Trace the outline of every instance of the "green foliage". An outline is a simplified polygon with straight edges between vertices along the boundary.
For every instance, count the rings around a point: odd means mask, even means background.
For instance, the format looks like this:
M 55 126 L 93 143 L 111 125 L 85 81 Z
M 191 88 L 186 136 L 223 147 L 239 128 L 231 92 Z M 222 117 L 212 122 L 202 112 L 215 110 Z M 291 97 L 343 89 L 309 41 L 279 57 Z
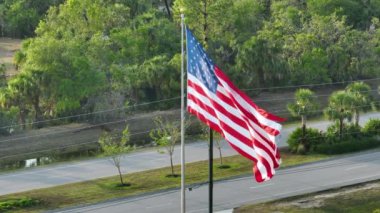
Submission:
M 48 9 L 52 6 L 58 5 L 64 1 L 62 0 L 4 0 L 0 2 L 0 14 L 2 14 L 2 19 L 0 19 L 0 30 L 1 36 L 17 37 L 18 38 L 30 37 L 34 35 L 34 31 L 36 27 L 44 16 Z
M 298 128 L 295 130 L 290 134 L 287 142 L 291 151 L 291 152 L 295 153 L 304 154 L 314 150 L 314 147 L 325 142 L 325 135 L 320 131 L 317 129 L 310 128 L 306 128 L 305 134 L 303 137 L 303 130 L 302 128 Z
M 346 16 L 350 25 L 355 25 L 353 26 L 364 28 L 368 26 L 370 19 L 367 17 L 371 17 L 371 15 L 374 15 L 372 10 L 376 8 L 372 8 L 376 3 L 376 1 L 371 1 L 367 2 L 352 0 L 311 0 L 307 2 L 310 13 L 314 14 L 323 15 L 325 16 L 335 12 L 340 16 Z
M 246 88 L 249 88 L 253 85 L 257 85 L 258 87 L 262 87 L 271 86 L 279 83 L 283 80 L 286 69 L 286 64 L 285 64 L 281 54 L 282 50 L 282 41 L 277 37 L 280 36 L 269 31 L 261 31 L 257 36 L 253 36 L 248 40 L 240 47 L 239 52 L 237 56 L 237 70 L 242 73 L 242 76 L 244 76 L 244 83 Z
M 199 36 L 199 39 L 203 44 L 207 49 L 209 39 L 216 37 L 217 33 L 221 32 L 219 24 L 228 19 L 224 16 L 225 13 L 234 2 L 231 0 L 195 0 L 191 1 L 181 0 L 176 0 L 174 3 L 174 15 L 179 23 L 181 13 L 184 13 L 187 25 L 194 31 L 195 35 Z
M 362 82 L 357 82 L 349 84 L 346 88 L 346 91 L 352 95 L 354 99 L 353 102 L 353 108 L 352 110 L 355 116 L 355 124 L 359 126 L 359 114 L 361 111 L 366 112 L 374 108 L 373 99 L 371 95 L 371 87 L 368 85 Z
M 38 205 L 40 202 L 37 200 L 30 198 L 27 197 L 23 198 L 17 198 L 4 200 L 0 200 L 0 211 L 3 212 L 4 212 L 17 209 L 20 208 L 26 208 Z
M 380 136 L 380 119 L 370 119 L 364 126 L 362 129 L 362 132 L 367 135 L 371 136 Z
M 295 93 L 295 103 L 288 104 L 287 108 L 293 116 L 301 117 L 302 119 L 303 125 L 306 125 L 306 117 L 315 114 L 315 112 L 318 108 L 318 105 L 315 93 L 308 89 L 298 89 Z
M 127 142 L 129 141 L 129 132 L 127 127 L 123 132 L 122 135 L 121 139 L 114 134 L 109 133 L 107 132 L 103 132 L 99 139 L 99 143 L 103 152 L 103 155 L 109 157 L 113 157 L 120 154 L 125 153 L 131 150 L 131 147 L 127 146 Z
M 314 84 L 318 82 L 330 82 L 328 74 L 328 58 L 326 53 L 323 49 L 317 48 L 312 48 L 304 51 L 300 57 L 295 59 L 289 57 L 288 62 L 290 66 L 290 72 L 292 72 L 291 76 L 292 76 L 291 82 L 294 82 L 294 84 L 300 84 L 301 81 L 305 84 Z
M 181 135 L 180 129 L 178 124 L 168 121 L 163 120 L 162 117 L 157 117 L 153 120 L 157 128 L 152 130 L 151 129 L 150 136 L 159 148 L 158 150 L 161 154 L 166 152 L 169 156 L 170 160 L 171 172 L 171 176 L 175 176 L 174 170 L 173 159 L 172 159 L 174 152 L 176 143 L 179 142 Z M 161 150 L 161 148 L 163 149 L 165 150 Z
M 342 130 L 342 132 L 340 132 L 340 124 L 338 121 L 328 127 L 326 133 L 326 142 L 329 143 L 340 143 L 347 140 L 354 139 L 359 139 L 362 135 L 361 127 L 357 125 L 353 124 L 344 124 Z
M 378 139 L 372 138 L 363 137 L 359 138 L 353 138 L 343 141 L 339 143 L 330 144 L 328 143 L 317 145 L 314 150 L 314 152 L 324 154 L 340 154 L 359 151 L 373 148 L 378 147 L 380 146 L 380 140 Z
M 157 117 L 153 120 L 157 128 L 151 131 L 150 134 L 151 137 L 158 146 L 162 148 L 165 148 L 169 154 L 174 152 L 174 147 L 177 142 L 179 142 L 180 137 L 180 133 L 179 129 L 178 124 L 172 123 L 168 121 L 164 121 L 161 117 Z
M 333 125 L 329 126 L 323 138 L 323 142 L 318 144 L 313 145 L 312 151 L 317 153 L 326 154 L 339 154 L 363 150 L 372 148 L 380 146 L 380 141 L 378 137 L 372 137 L 379 135 L 380 131 L 380 123 L 378 119 L 371 119 L 365 126 L 362 130 L 360 126 L 353 124 L 345 124 L 342 129 L 340 122 L 336 121 Z M 288 144 L 294 150 L 296 146 Z
M 12 108 L 9 110 L 5 110 L 1 108 L 0 109 L 0 127 L 1 125 L 0 131 L 0 135 L 8 135 L 16 131 L 17 129 L 17 113 L 18 113 L 16 108 Z
M 5 64 L 1 64 L 0 62 L 0 88 L 6 86 L 6 68 Z
M 333 93 L 332 93 L 329 99 L 328 107 L 326 108 L 324 112 L 327 118 L 330 120 L 338 121 L 339 123 L 339 135 L 342 140 L 343 131 L 344 127 L 344 121 L 347 120 L 351 120 L 352 116 L 352 111 L 354 104 L 355 99 L 354 99 L 353 95 L 344 91 L 337 91 Z
M 351 119 L 352 114 L 351 110 L 353 101 L 353 97 L 349 94 L 344 91 L 339 91 L 332 93 L 329 99 L 329 103 L 328 107 L 325 111 L 327 117 L 332 120 L 339 119 Z
M 132 151 L 132 147 L 126 144 L 129 142 L 130 136 L 129 129 L 127 125 L 120 136 L 118 136 L 118 134 L 110 132 L 103 132 L 98 141 L 101 148 L 103 152 L 103 156 L 110 157 L 112 163 L 117 169 L 119 174 L 121 185 L 122 186 L 130 185 L 125 183 L 124 182 L 121 170 L 121 160 L 123 159 L 123 155 L 121 155 L 131 151 Z
M 224 70 L 240 88 L 252 88 L 302 84 L 329 83 L 379 77 L 380 47 L 380 26 L 378 18 L 380 14 L 380 0 L 372 0 L 366 3 L 352 0 L 299 1 L 295 0 L 278 1 L 226 0 L 168 0 L 162 1 L 138 0 L 0 0 L 0 33 L 5 35 L 26 36 L 36 35 L 23 42 L 22 49 L 15 54 L 14 63 L 21 75 L 10 80 L 6 94 L 6 108 L 15 107 L 19 109 L 20 123 L 25 123 L 26 118 L 31 118 L 35 121 L 111 108 L 121 108 L 126 101 L 131 105 L 176 97 L 180 90 L 180 14 L 184 12 L 186 25 L 192 29 L 214 59 L 216 64 Z M 165 109 L 177 106 L 177 102 L 164 101 L 139 110 Z M 125 112 L 105 118 L 91 117 L 93 121 L 123 117 Z M 361 109 L 356 112 L 352 111 L 356 118 L 359 113 L 368 109 Z

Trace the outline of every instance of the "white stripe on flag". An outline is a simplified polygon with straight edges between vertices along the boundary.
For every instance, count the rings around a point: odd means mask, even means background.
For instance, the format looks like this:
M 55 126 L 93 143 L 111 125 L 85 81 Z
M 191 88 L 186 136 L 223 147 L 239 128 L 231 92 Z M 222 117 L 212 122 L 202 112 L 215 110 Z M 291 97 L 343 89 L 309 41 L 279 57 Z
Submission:
M 282 127 L 281 126 L 280 124 L 265 117 L 260 113 L 255 110 L 257 109 L 255 109 L 240 96 L 236 91 L 229 87 L 229 86 L 223 79 L 219 78 L 218 79 L 223 86 L 226 90 L 226 92 L 230 93 L 231 95 L 227 96 L 233 98 L 245 109 L 249 112 L 251 112 L 257 119 L 260 123 L 266 126 L 270 126 L 272 128 L 278 130 L 276 131 L 280 131 Z

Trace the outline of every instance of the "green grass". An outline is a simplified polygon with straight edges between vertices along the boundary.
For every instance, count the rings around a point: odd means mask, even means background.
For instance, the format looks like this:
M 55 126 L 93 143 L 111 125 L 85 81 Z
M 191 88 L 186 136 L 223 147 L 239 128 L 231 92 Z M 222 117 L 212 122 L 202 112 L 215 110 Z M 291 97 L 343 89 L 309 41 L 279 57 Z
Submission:
M 180 178 L 169 178 L 165 176 L 171 171 L 168 168 L 152 170 L 124 175 L 125 181 L 132 185 L 128 187 L 118 187 L 119 180 L 118 176 L 65 185 L 44 189 L 40 189 L 26 192 L 3 196 L 0 197 L 0 200 L 23 198 L 25 197 L 39 202 L 38 205 L 23 209 L 22 208 L 14 209 L 13 212 L 40 212 L 46 210 L 93 203 L 110 199 L 119 198 L 173 188 L 180 186 Z M 218 169 L 218 159 L 215 160 L 215 164 L 214 174 L 215 180 L 218 180 L 252 173 L 252 163 L 241 156 L 224 157 L 224 163 L 232 166 L 227 169 Z M 207 181 L 208 175 L 208 161 L 194 162 L 186 165 L 186 183 L 189 184 L 199 183 Z M 282 151 L 283 167 L 315 161 L 329 157 L 325 155 L 295 155 Z M 177 165 L 175 169 L 177 172 L 181 169 Z
M 33 206 L 38 205 L 38 201 L 30 198 L 10 198 L 8 199 L 0 200 L 0 212 L 10 211 L 14 209 L 21 208 L 27 208 Z
M 247 213 L 256 212 L 267 213 L 271 212 L 294 213 L 310 213 L 308 212 L 319 213 L 329 212 L 333 213 L 337 212 L 352 213 L 371 213 L 373 212 L 380 213 L 380 181 L 366 184 L 361 184 L 356 186 L 346 187 L 339 189 L 335 189 L 324 192 L 310 194 L 291 198 L 287 198 L 276 201 L 260 204 L 245 206 L 235 209 L 234 213 Z

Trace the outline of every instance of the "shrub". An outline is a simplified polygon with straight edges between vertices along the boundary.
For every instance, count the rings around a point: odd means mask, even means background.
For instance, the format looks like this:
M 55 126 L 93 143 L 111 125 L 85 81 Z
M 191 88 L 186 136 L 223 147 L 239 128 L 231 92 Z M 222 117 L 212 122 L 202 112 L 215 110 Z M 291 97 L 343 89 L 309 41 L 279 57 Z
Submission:
M 362 135 L 361 131 L 361 127 L 353 124 L 345 124 L 342 134 L 342 141 L 346 141 L 352 139 L 357 139 L 361 137 Z M 339 137 L 339 124 L 340 123 L 336 122 L 335 123 L 331 125 L 327 128 L 326 135 L 326 139 L 327 143 L 337 143 L 341 142 L 340 138 Z
M 15 127 L 12 127 L 12 126 L 17 124 L 17 109 L 13 108 L 9 110 L 6 110 L 0 109 L 0 126 L 4 127 L 2 128 L 0 128 L 0 135 L 7 135 L 11 134 L 14 130 Z
M 364 150 L 377 147 L 380 146 L 380 140 L 370 137 L 363 137 L 359 139 L 355 138 L 352 138 L 345 141 L 339 143 L 329 144 L 328 143 L 315 146 L 314 151 L 314 152 L 322 154 L 340 154 L 358 151 Z
M 304 139 L 302 136 L 302 128 L 298 128 L 291 133 L 287 142 L 289 146 L 289 149 L 293 152 L 304 154 L 314 149 L 315 146 L 324 142 L 324 134 L 317 129 L 309 128 L 306 129 L 306 134 Z
M 185 118 L 187 119 L 186 128 L 186 134 L 189 135 L 198 135 L 203 133 L 202 128 L 203 127 L 201 122 L 199 120 L 192 118 L 194 117 L 188 117 L 190 118 Z
M 24 208 L 33 206 L 38 205 L 39 201 L 31 198 L 17 198 L 13 199 L 3 200 L 1 201 L 0 199 L 0 212 L 6 211 L 18 208 Z
M 362 130 L 363 133 L 369 136 L 380 135 L 380 119 L 370 119 L 365 125 Z

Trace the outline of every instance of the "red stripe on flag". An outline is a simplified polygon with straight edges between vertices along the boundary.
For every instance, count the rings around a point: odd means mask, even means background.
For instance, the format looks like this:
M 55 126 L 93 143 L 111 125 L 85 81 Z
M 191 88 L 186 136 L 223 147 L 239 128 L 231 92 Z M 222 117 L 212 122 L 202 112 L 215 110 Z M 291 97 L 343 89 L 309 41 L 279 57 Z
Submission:
M 278 122 L 283 122 L 286 120 L 283 118 L 279 117 L 267 112 L 264 110 L 260 108 L 255 104 L 253 102 L 247 95 L 239 90 L 228 78 L 219 68 L 220 67 L 215 66 L 214 69 L 217 76 L 221 78 L 236 92 L 246 101 L 261 114 L 265 117 L 271 120 Z
M 274 136 L 279 134 L 279 131 L 263 124 L 258 121 L 258 119 L 243 107 L 239 104 L 238 104 L 236 100 L 233 101 L 233 95 L 231 95 L 232 98 L 225 96 L 223 93 L 217 92 L 217 96 L 222 100 L 235 108 L 238 108 L 246 117 L 246 119 L 248 119 L 255 123 L 267 132 L 272 135 L 274 135 Z
M 228 123 L 223 122 L 225 120 L 219 119 L 220 130 L 228 132 L 231 136 L 232 135 L 242 143 L 243 143 L 252 148 L 254 144 L 259 148 L 265 152 L 270 158 L 268 160 L 265 157 L 258 154 L 259 161 L 264 165 L 268 175 L 273 176 L 270 164 L 268 161 L 270 160 L 276 169 L 278 166 L 277 162 L 274 158 L 273 154 L 260 142 L 253 139 L 248 138 L 241 134 L 233 128 Z M 197 85 L 191 81 L 188 81 L 188 85 L 192 88 L 198 93 L 208 99 L 214 106 L 214 108 L 209 107 L 205 104 L 195 96 L 192 94 L 188 93 L 188 98 L 196 103 L 200 107 L 211 114 L 211 115 L 216 118 L 220 117 L 216 114 L 221 113 L 223 114 L 232 120 L 238 122 L 242 128 L 244 128 L 248 131 L 247 124 L 243 121 L 237 118 L 228 112 L 216 102 L 212 99 L 209 98 L 202 88 Z M 209 122 L 207 118 L 203 116 L 203 119 Z M 217 113 L 215 111 L 215 110 L 220 111 Z
M 255 176 L 256 181 L 259 182 L 263 182 L 264 180 L 261 175 L 261 173 L 258 169 L 256 165 L 257 165 L 257 159 L 253 158 L 253 157 L 242 150 L 240 148 L 229 142 L 230 146 L 236 150 L 239 154 L 253 161 L 254 162 L 253 167 L 253 172 Z
M 188 111 L 198 117 L 198 118 L 209 126 L 214 130 L 219 133 L 222 133 L 222 131 L 218 125 L 212 122 L 205 117 L 205 116 L 194 109 L 190 107 L 187 107 Z
M 188 111 L 196 116 L 203 122 L 222 135 L 236 151 L 245 157 L 255 162 L 253 168 L 256 180 L 260 182 L 271 179 L 275 172 L 275 168 L 279 167 L 280 156 L 275 141 L 275 136 L 279 134 L 281 126 L 278 122 L 284 121 L 284 119 L 271 114 L 260 108 L 245 94 L 236 87 L 218 67 L 214 65 L 190 31 L 187 29 L 188 60 L 188 79 L 187 83 L 188 93 L 187 97 L 188 101 Z

